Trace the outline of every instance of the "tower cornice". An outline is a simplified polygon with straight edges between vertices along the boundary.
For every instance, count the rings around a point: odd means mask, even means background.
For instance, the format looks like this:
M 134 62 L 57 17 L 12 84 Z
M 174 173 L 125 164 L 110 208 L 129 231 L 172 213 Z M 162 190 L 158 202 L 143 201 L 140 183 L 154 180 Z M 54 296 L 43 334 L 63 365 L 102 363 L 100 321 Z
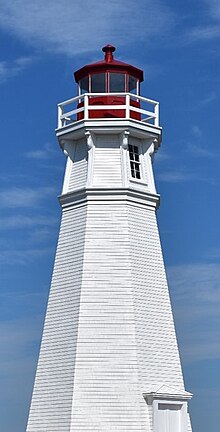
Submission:
M 58 197 L 60 203 L 63 209 L 68 208 L 69 206 L 86 204 L 90 203 L 94 203 L 102 205 L 106 203 L 111 204 L 120 203 L 131 203 L 134 205 L 151 208 L 152 210 L 156 210 L 159 206 L 160 202 L 160 195 L 156 194 L 148 193 L 127 188 L 87 188 L 64 194 Z
M 162 136 L 162 128 L 159 126 L 151 125 L 143 122 L 132 120 L 118 119 L 110 120 L 84 120 L 69 124 L 61 128 L 56 128 L 56 135 L 58 139 L 60 145 L 63 150 L 63 141 L 68 140 L 77 140 L 83 137 L 87 131 L 92 132 L 98 135 L 103 133 L 110 134 L 118 134 L 126 132 L 129 132 L 132 137 L 143 139 L 157 139 L 157 150 L 159 147 L 161 142 Z

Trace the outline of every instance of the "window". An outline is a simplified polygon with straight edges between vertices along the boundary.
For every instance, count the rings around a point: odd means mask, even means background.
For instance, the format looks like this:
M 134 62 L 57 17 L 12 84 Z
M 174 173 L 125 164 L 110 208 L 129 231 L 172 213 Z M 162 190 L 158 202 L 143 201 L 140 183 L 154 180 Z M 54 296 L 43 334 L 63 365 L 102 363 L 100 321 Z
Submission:
M 80 84 L 81 94 L 82 94 L 89 91 L 89 80 L 88 76 L 86 77 L 81 80 L 80 79 L 79 86 Z
M 116 73 L 110 73 L 109 76 L 109 91 L 112 92 L 125 92 L 125 76 L 124 74 Z
M 106 76 L 104 73 L 99 73 L 101 74 L 97 74 L 91 75 L 91 92 L 94 93 L 102 93 L 106 92 L 106 88 L 105 84 Z
M 138 146 L 133 145 L 129 145 L 128 147 L 129 151 L 130 165 L 131 173 L 132 177 L 136 179 L 140 179 L 141 178 L 140 163 L 140 158 Z
M 128 90 L 129 92 L 133 92 L 136 93 L 137 91 L 137 79 L 131 76 L 129 76 L 128 83 Z

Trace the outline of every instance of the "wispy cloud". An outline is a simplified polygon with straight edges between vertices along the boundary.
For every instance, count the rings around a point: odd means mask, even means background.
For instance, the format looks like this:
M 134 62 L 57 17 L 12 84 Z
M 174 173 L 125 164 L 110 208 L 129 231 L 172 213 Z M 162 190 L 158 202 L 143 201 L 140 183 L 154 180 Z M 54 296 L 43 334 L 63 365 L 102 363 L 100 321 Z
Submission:
M 38 259 L 42 259 L 43 257 L 51 255 L 55 251 L 51 249 L 53 248 L 45 247 L 41 247 L 43 248 L 32 248 L 28 249 L 24 248 L 20 249 L 10 249 L 0 250 L 0 264 L 3 265 L 7 265 L 11 266 L 16 265 L 27 265 L 34 260 Z
M 200 41 L 204 42 L 207 41 L 207 42 L 220 37 L 220 5 L 219 0 L 204 0 L 202 6 L 205 6 L 203 24 L 200 24 L 188 30 L 187 34 L 187 38 L 186 38 L 188 42 L 195 42 Z
M 201 108 L 206 106 L 207 105 L 208 105 L 213 102 L 217 99 L 217 95 L 216 92 L 211 92 L 210 94 L 206 95 L 203 99 L 199 100 L 195 106 L 198 108 Z
M 206 255 L 205 257 L 210 259 L 211 260 L 216 260 L 220 261 L 220 246 L 218 247 L 214 247 L 210 248 L 207 252 L 206 250 Z
M 0 220 L 0 230 L 13 229 L 19 229 L 37 227 L 50 227 L 55 225 L 57 221 L 56 222 L 56 218 L 47 216 L 33 216 L 21 215 L 23 214 L 17 215 L 17 214 L 12 216 L 8 215 L 7 217 L 1 217 Z
M 191 172 L 186 170 L 180 169 L 179 170 L 167 169 L 165 172 L 165 170 L 157 173 L 157 179 L 163 182 L 170 183 L 180 183 L 193 181 L 194 182 L 201 182 L 206 183 L 212 185 L 218 185 L 218 180 L 216 180 L 216 178 L 209 176 L 205 176 L 204 174 L 197 172 Z M 212 156 L 207 149 L 206 151 L 206 149 L 193 144 L 188 144 L 187 150 L 196 155 L 194 156 L 211 157 L 213 157 Z
M 180 340 L 182 345 L 182 350 L 185 361 L 191 362 L 199 360 L 220 358 L 220 347 L 219 343 L 220 329 L 220 318 L 219 314 L 220 306 L 220 287 L 219 283 L 220 277 L 220 264 L 195 264 L 193 265 L 183 265 L 168 267 L 168 273 L 177 324 L 177 329 L 179 329 Z
M 1 353 L 0 366 L 1 374 L 11 375 L 12 374 L 20 369 L 20 371 L 24 372 L 27 365 L 32 368 L 35 366 L 31 364 L 30 359 L 35 356 L 35 352 L 30 356 L 29 354 L 30 350 L 34 345 L 37 346 L 39 345 L 39 336 L 40 330 L 42 323 L 42 316 L 35 316 L 35 320 L 26 318 L 27 319 L 14 319 L 10 321 L 0 321 L 0 333 Z
M 202 136 L 202 132 L 201 128 L 197 125 L 194 125 L 192 128 L 192 133 L 195 138 L 201 138 Z
M 186 147 L 186 151 L 197 157 L 210 158 L 216 157 L 215 153 L 203 144 L 204 140 L 203 132 L 200 126 L 196 125 L 193 125 L 191 131 L 192 141 L 188 142 L 187 146 Z
M 213 39 L 218 38 L 220 37 L 220 28 L 218 24 L 212 24 L 214 25 L 204 26 L 199 26 L 194 28 L 190 31 L 188 33 L 187 37 L 189 42 L 204 41 L 209 41 Z
M 12 62 L 0 61 L 0 84 L 1 84 L 7 81 L 11 78 L 19 74 L 25 69 L 26 69 L 33 60 L 31 57 L 21 57 L 19 58 L 18 58 Z
M 32 150 L 25 153 L 24 156 L 30 159 L 45 160 L 46 160 L 56 153 L 53 146 L 49 143 L 46 143 L 41 150 Z
M 215 156 L 214 152 L 211 152 L 210 150 L 199 144 L 194 142 L 190 142 L 192 143 L 188 143 L 187 147 L 187 151 L 196 156 L 198 156 L 208 158 L 206 157 L 211 158 L 215 157 Z
M 92 51 L 96 47 L 109 42 L 115 43 L 119 40 L 121 44 L 147 41 L 149 36 L 151 41 L 156 36 L 160 38 L 170 29 L 174 22 L 174 18 L 172 13 L 168 7 L 160 0 L 147 0 L 143 1 L 139 0 L 132 0 L 122 1 L 114 0 L 110 1 L 106 0 L 89 0 L 79 1 L 63 0 L 62 2 L 55 0 L 32 2 L 28 0 L 8 0 L 7 2 L 0 0 L 1 13 L 0 20 L 0 27 L 13 34 L 33 46 L 46 50 L 73 55 L 84 52 Z M 141 32 L 137 31 L 137 22 L 140 29 L 141 27 Z M 123 32 L 120 30 L 123 22 Z
M 163 151 L 158 151 L 160 152 L 156 153 L 154 157 L 155 157 L 156 163 L 161 163 L 169 160 L 172 159 L 172 156 L 169 154 Z
M 1 204 L 2 208 L 22 208 L 33 207 L 39 204 L 45 197 L 52 196 L 55 192 L 54 188 L 50 187 L 31 188 L 23 187 L 25 188 L 12 187 L 11 189 L 0 191 L 0 196 Z
M 220 5 L 219 0 L 205 0 L 206 5 L 207 4 L 210 13 L 214 20 L 215 19 L 220 19 Z
M 158 173 L 157 178 L 163 182 L 174 183 L 184 182 L 194 180 L 196 179 L 196 175 L 192 173 L 188 173 L 180 170 L 176 171 L 172 171 L 168 170 L 170 171 L 166 171 Z

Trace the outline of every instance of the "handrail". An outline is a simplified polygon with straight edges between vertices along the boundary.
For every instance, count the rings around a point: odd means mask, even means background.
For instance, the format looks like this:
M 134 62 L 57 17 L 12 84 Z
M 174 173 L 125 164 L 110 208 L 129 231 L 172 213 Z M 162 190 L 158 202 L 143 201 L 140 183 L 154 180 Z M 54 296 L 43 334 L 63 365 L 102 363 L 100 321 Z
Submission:
M 89 114 L 91 111 L 112 110 L 124 110 L 125 115 L 119 118 L 132 119 L 131 112 L 140 114 L 140 120 L 135 120 L 141 122 L 148 123 L 155 126 L 159 126 L 159 102 L 137 95 L 130 93 L 115 92 L 113 93 L 85 93 L 72 98 L 58 104 L 58 129 L 70 124 L 81 120 L 82 118 L 87 121 L 90 117 Z M 113 97 L 124 98 L 124 104 L 112 105 L 108 104 L 102 105 L 89 104 L 89 100 L 95 97 Z M 132 105 L 132 101 L 141 102 L 141 106 L 140 107 Z M 114 117 L 105 118 L 105 120 L 114 120 Z M 81 118 L 79 119 L 79 113 L 83 113 Z M 103 120 L 103 118 L 98 118 L 97 116 L 96 120 Z M 148 108 L 152 107 L 152 111 Z M 118 121 L 119 117 L 115 117 Z M 68 110 L 66 110 L 68 106 Z

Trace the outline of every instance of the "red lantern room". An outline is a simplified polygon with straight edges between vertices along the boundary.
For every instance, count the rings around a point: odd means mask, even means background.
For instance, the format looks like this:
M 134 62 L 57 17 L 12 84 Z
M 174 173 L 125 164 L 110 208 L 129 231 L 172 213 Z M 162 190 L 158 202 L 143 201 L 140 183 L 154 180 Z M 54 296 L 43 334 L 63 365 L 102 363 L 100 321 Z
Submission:
M 124 93 L 132 93 L 138 96 L 140 92 L 140 84 L 143 80 L 143 71 L 131 65 L 114 59 L 114 55 L 115 47 L 111 45 L 106 45 L 102 50 L 105 54 L 104 60 L 87 65 L 75 72 L 74 76 L 79 89 L 79 95 L 86 93 L 90 94 L 89 100 L 88 102 L 89 106 L 94 105 L 100 109 L 89 110 L 89 118 L 125 118 L 125 111 L 126 97 Z M 140 101 L 133 97 L 130 101 L 130 117 L 136 120 L 141 120 L 140 116 L 140 112 L 133 111 L 131 107 L 140 108 Z M 82 120 L 84 117 L 84 112 L 82 111 L 78 113 L 78 120 Z M 84 102 L 80 101 L 77 108 L 80 108 L 84 106 Z M 116 105 L 117 109 L 112 108 L 112 105 Z M 119 107 L 123 104 L 123 109 Z

